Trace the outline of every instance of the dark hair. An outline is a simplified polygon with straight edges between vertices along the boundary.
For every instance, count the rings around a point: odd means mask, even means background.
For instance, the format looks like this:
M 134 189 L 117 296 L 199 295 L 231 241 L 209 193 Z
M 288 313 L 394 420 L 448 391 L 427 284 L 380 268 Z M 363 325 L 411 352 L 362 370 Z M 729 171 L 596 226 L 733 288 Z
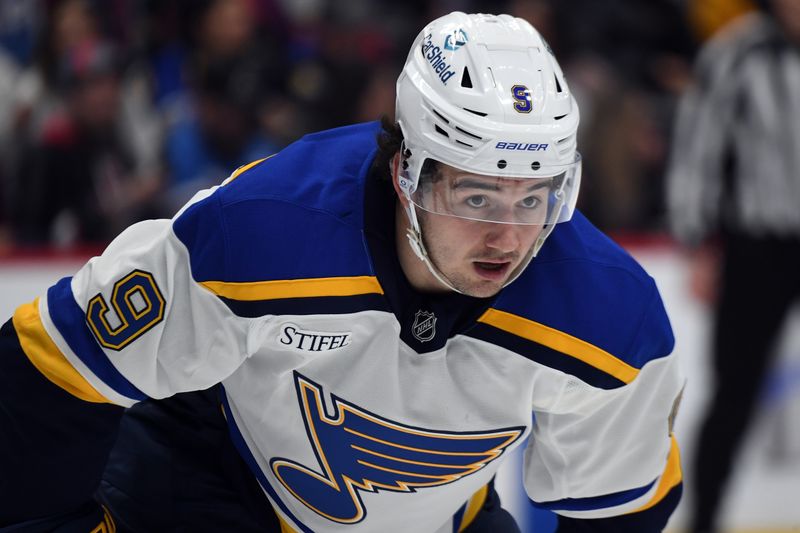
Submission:
M 392 120 L 384 114 L 381 118 L 381 130 L 377 136 L 378 152 L 373 163 L 373 167 L 378 171 L 374 173 L 381 179 L 389 181 L 391 177 L 388 171 L 390 159 L 400 150 L 403 139 L 403 133 L 398 123 Z
M 401 148 L 404 139 L 402 131 L 398 123 L 391 120 L 385 114 L 381 118 L 381 123 L 382 129 L 377 136 L 377 142 L 379 150 L 373 162 L 373 169 L 377 170 L 374 174 L 378 176 L 381 180 L 391 180 L 391 175 L 387 170 L 391 159 Z M 431 181 L 437 181 L 441 178 L 439 165 L 434 159 L 427 159 L 423 164 L 420 174 L 420 178 L 427 178 Z

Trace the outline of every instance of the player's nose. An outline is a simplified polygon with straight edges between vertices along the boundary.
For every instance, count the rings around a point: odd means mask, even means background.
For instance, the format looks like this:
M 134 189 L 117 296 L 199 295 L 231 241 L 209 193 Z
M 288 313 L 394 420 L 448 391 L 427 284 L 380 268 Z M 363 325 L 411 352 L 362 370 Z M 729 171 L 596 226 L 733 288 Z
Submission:
M 520 245 L 519 229 L 516 225 L 512 224 L 490 223 L 485 238 L 485 245 L 500 252 L 507 253 L 516 251 Z

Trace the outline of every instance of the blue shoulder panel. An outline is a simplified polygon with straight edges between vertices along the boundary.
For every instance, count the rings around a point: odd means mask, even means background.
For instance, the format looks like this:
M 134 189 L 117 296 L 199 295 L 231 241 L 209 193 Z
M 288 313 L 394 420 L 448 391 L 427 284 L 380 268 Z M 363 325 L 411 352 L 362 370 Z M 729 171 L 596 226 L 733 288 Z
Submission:
M 376 137 L 380 127 L 377 122 L 340 128 L 307 136 L 265 161 L 250 168 L 210 196 L 187 209 L 174 223 L 174 232 L 189 250 L 193 276 L 196 281 L 255 282 L 278 280 L 362 276 L 374 275 L 363 239 L 363 185 L 377 150 Z
M 669 355 L 673 348 L 674 340 L 669 322 L 654 281 L 630 255 L 593 226 L 583 215 L 576 211 L 572 220 L 557 226 L 541 251 L 523 275 L 501 294 L 494 306 L 498 311 L 506 312 L 589 344 L 594 349 L 607 353 L 634 372 L 651 360 Z M 627 376 L 623 367 L 618 375 Z

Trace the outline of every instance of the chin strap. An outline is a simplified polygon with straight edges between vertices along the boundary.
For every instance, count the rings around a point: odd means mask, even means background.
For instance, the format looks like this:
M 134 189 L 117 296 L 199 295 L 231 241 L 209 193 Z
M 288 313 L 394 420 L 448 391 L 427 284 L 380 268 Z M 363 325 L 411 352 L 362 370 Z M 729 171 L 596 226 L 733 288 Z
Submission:
M 463 294 L 447 279 L 445 275 L 438 270 L 433 263 L 428 254 L 423 241 L 415 209 L 415 205 L 412 201 L 407 197 L 409 206 L 405 208 L 411 226 L 406 228 L 406 234 L 410 247 L 418 258 L 423 262 L 435 279 L 447 288 L 458 293 Z
M 462 294 L 434 265 L 428 254 L 424 244 L 418 219 L 416 215 L 415 205 L 410 198 L 409 182 L 404 178 L 398 177 L 399 169 L 399 160 L 394 160 L 389 163 L 390 174 L 393 180 L 398 178 L 400 186 L 400 192 L 397 194 L 402 194 L 407 201 L 406 205 L 404 209 L 408 217 L 409 225 L 406 229 L 406 235 L 409 244 L 415 255 L 422 261 L 433 276 L 439 282 L 446 288 L 456 292 Z M 400 150 L 400 154 L 405 154 L 407 150 L 403 141 Z M 404 166 L 408 164 L 404 161 Z

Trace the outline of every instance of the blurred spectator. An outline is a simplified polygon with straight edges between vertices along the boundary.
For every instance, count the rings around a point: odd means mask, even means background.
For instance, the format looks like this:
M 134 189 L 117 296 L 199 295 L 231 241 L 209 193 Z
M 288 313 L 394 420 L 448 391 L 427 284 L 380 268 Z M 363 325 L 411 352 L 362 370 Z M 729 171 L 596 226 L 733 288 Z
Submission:
M 153 210 L 166 215 L 186 199 L 192 189 L 214 183 L 251 158 L 267 155 L 306 133 L 394 113 L 394 82 L 386 73 L 396 71 L 406 56 L 395 44 L 407 41 L 423 21 L 454 9 L 489 12 L 508 11 L 536 23 L 560 57 L 583 112 L 581 135 L 586 157 L 585 186 L 580 205 L 606 230 L 662 228 L 663 198 L 660 192 L 668 144 L 668 131 L 673 105 L 686 80 L 692 44 L 679 0 L 507 0 L 499 5 L 488 0 L 407 1 L 365 0 L 338 2 L 326 0 L 79 0 L 0 0 L 0 42 L 17 43 L 13 57 L 24 57 L 33 30 L 40 26 L 32 65 L 22 65 L 23 74 L 2 76 L 15 94 L 3 129 L 0 103 L 0 139 L 9 139 L 0 153 L 7 180 L 17 174 L 22 145 L 38 144 L 54 119 L 65 114 L 63 96 L 57 82 L 61 58 L 81 42 L 103 40 L 113 42 L 125 66 L 119 77 L 120 103 L 118 117 L 136 176 L 152 176 L 143 190 L 152 191 L 166 163 L 169 194 Z M 709 12 L 701 7 L 724 0 L 688 0 L 695 13 Z
M 29 0 L 0 0 L 0 48 L 4 49 L 11 59 L 19 65 L 25 65 L 30 61 L 34 47 L 41 15 L 41 2 Z
M 385 115 L 393 120 L 394 119 L 396 71 L 386 67 L 376 67 L 365 85 L 361 96 L 358 100 L 358 104 L 353 114 L 353 119 L 358 122 L 366 122 Z
M 58 2 L 54 2 L 48 7 L 43 27 L 38 36 L 34 60 L 23 72 L 17 84 L 15 125 L 18 135 L 33 139 L 38 137 L 50 114 L 58 111 L 62 104 L 57 85 L 57 80 L 62 59 L 69 51 L 81 43 L 99 39 L 99 33 L 96 20 L 85 0 L 65 0 Z
M 187 201 L 197 190 L 218 184 L 240 165 L 271 155 L 279 149 L 278 145 L 259 132 L 256 109 L 259 105 L 260 87 L 258 68 L 244 60 L 234 60 L 206 67 L 193 87 L 192 107 L 167 131 L 166 146 L 167 159 L 170 171 L 165 210 L 173 212 Z
M 166 155 L 169 172 L 168 188 L 162 208 L 164 213 L 172 213 L 187 201 L 197 190 L 218 184 L 239 165 L 273 154 L 281 147 L 274 139 L 270 139 L 260 127 L 260 111 L 270 99 L 283 92 L 283 68 L 281 51 L 258 33 L 256 4 L 248 0 L 214 0 L 208 4 L 196 22 L 196 47 L 189 66 L 189 90 L 170 122 L 166 136 Z
M 693 533 L 718 531 L 719 509 L 741 440 L 752 418 L 762 384 L 775 355 L 775 345 L 790 306 L 800 298 L 800 84 L 800 5 L 794 0 L 766 0 L 763 11 L 739 18 L 705 45 L 697 61 L 694 84 L 684 97 L 677 120 L 668 181 L 668 193 L 673 233 L 694 250 L 695 272 L 693 286 L 700 297 L 715 300 L 716 321 L 713 337 L 713 369 L 714 385 L 706 417 L 702 424 L 694 467 L 694 505 L 690 526 Z
M 544 29 L 544 34 L 562 61 L 565 73 L 581 107 L 582 125 L 579 134 L 584 160 L 584 183 L 579 204 L 598 226 L 608 231 L 659 230 L 664 227 L 663 177 L 667 161 L 671 115 L 679 94 L 689 78 L 690 62 L 694 47 L 681 5 L 671 0 L 611 0 L 604 2 L 585 0 L 514 0 L 509 4 L 512 13 L 529 18 Z
M 15 180 L 19 170 L 21 154 L 32 139 L 40 136 L 48 116 L 60 108 L 61 100 L 55 87 L 57 57 L 68 48 L 85 39 L 96 35 L 93 22 L 83 1 L 69 0 L 51 6 L 47 9 L 44 2 L 19 2 L 12 0 L 0 2 L 0 41 L 7 53 L 0 53 L 0 159 L 0 226 L 11 220 L 11 205 L 15 198 Z M 11 228 L 6 227 L 5 234 L 7 240 L 11 240 Z M 43 27 L 38 29 L 41 17 Z
M 687 5 L 688 16 L 692 30 L 699 42 L 704 42 L 729 23 L 740 16 L 756 9 L 756 5 L 751 0 L 688 0 Z
M 10 177 L 12 170 L 11 160 L 14 156 L 12 139 L 13 135 L 13 122 L 15 81 L 18 75 L 19 70 L 14 60 L 0 48 L 0 256 L 11 243 L 11 232 L 9 216 L 10 205 L 8 195 L 10 184 Z
M 88 40 L 74 46 L 62 57 L 58 71 L 58 84 L 65 100 L 62 111 L 48 115 L 39 138 L 31 142 L 24 150 L 13 190 L 12 203 L 15 237 L 20 244 L 49 243 L 68 245 L 78 242 L 101 242 L 110 238 L 132 222 L 148 215 L 143 210 L 158 186 L 156 176 L 138 174 L 135 144 L 121 119 L 122 113 L 120 64 L 111 44 Z
M 186 88 L 185 69 L 189 54 L 190 44 L 191 14 L 196 7 L 187 0 L 145 0 L 141 5 L 141 10 L 137 14 L 141 18 L 140 33 L 135 41 L 137 47 L 135 56 L 136 66 L 140 76 L 147 78 L 153 105 L 162 113 L 168 113 L 172 105 L 181 98 Z
M 292 12 L 295 25 L 289 51 L 291 60 L 287 89 L 292 99 L 297 102 L 302 114 L 298 120 L 306 129 L 315 130 L 339 126 L 352 122 L 356 117 L 365 118 L 365 113 L 379 111 L 379 115 L 369 116 L 369 120 L 375 120 L 383 113 L 393 113 L 394 101 L 386 108 L 385 78 L 381 72 L 385 67 L 395 70 L 403 59 L 395 56 L 395 43 L 392 39 L 391 22 L 398 20 L 399 12 L 391 6 L 373 2 L 357 1 L 345 3 L 328 2 L 308 5 L 302 10 L 295 8 Z M 380 102 L 363 102 L 374 94 L 380 97 Z
M 35 2 L 35 12 L 43 15 L 43 26 L 38 33 L 33 62 L 25 66 L 20 75 L 13 79 L 14 95 L 9 99 L 10 113 L 7 132 L 11 141 L 3 146 L 3 168 L 8 175 L 7 195 L 17 212 L 14 219 L 21 226 L 13 232 L 20 243 L 48 243 L 59 234 L 58 242 L 65 243 L 75 239 L 86 238 L 66 214 L 75 211 L 76 207 L 64 212 L 63 224 L 54 224 L 48 218 L 56 215 L 47 211 L 56 205 L 43 197 L 22 197 L 35 189 L 32 179 L 42 180 L 38 186 L 46 186 L 51 177 L 43 162 L 31 159 L 46 151 L 50 162 L 56 145 L 64 156 L 92 135 L 85 135 L 90 117 L 84 115 L 82 100 L 96 98 L 115 101 L 115 137 L 129 155 L 136 179 L 125 188 L 114 187 L 115 196 L 102 199 L 103 207 L 95 206 L 94 211 L 114 211 L 114 218 L 125 224 L 123 219 L 132 215 L 153 191 L 159 175 L 160 124 L 150 108 L 149 99 L 137 85 L 139 78 L 123 77 L 121 55 L 114 50 L 114 79 L 113 98 L 100 97 L 99 79 L 83 85 L 80 81 L 82 77 L 92 78 L 92 70 L 102 63 L 97 52 L 101 48 L 95 45 L 102 40 L 100 26 L 119 27 L 113 16 L 125 17 L 125 2 L 95 4 L 86 0 L 53 0 L 46 2 Z M 93 181 L 88 175 L 76 178 L 76 190 L 82 190 L 81 184 Z M 23 205 L 33 207 L 33 212 L 24 214 L 19 212 Z M 74 229 L 54 233 L 57 227 Z M 121 41 L 123 35 L 118 30 L 115 36 Z M 100 228 L 92 230 L 99 239 Z M 112 228 L 107 228 L 111 235 L 116 234 Z

